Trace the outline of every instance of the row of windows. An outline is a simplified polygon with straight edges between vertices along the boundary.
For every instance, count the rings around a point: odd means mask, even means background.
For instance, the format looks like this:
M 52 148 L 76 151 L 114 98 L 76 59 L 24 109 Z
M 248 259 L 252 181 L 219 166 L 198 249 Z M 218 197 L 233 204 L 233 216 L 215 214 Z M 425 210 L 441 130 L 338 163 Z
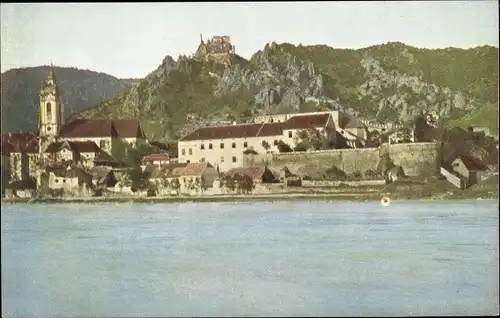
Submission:
M 237 162 L 237 158 L 236 156 L 232 156 L 232 162 L 235 163 Z M 220 160 L 221 163 L 224 163 L 224 157 L 221 157 Z M 200 162 L 205 162 L 205 158 L 204 157 L 200 159 Z
M 208 148 L 209 150 L 213 149 L 213 144 L 211 143 L 209 143 Z M 182 155 L 186 155 L 186 149 L 182 149 L 181 151 Z M 276 146 L 279 144 L 278 140 L 274 140 L 273 144 Z M 191 148 L 188 149 L 188 154 L 191 155 L 193 153 Z M 247 148 L 248 146 L 247 142 L 245 141 L 243 145 L 244 148 Z M 200 149 L 203 150 L 205 150 L 205 145 L 203 144 L 202 143 Z M 220 149 L 224 149 L 224 143 L 221 143 L 220 145 Z M 234 141 L 232 144 L 232 148 L 236 148 L 236 144 Z M 291 137 L 292 132 L 290 130 L 289 135 Z
M 243 143 L 243 147 L 246 148 L 248 147 L 248 143 L 246 141 Z M 213 149 L 213 144 L 209 142 L 208 149 Z M 232 142 L 231 148 L 236 148 L 236 142 Z M 220 149 L 224 149 L 225 146 L 224 143 L 220 143 Z M 200 149 L 203 150 L 205 149 L 205 145 L 203 144 L 201 144 Z

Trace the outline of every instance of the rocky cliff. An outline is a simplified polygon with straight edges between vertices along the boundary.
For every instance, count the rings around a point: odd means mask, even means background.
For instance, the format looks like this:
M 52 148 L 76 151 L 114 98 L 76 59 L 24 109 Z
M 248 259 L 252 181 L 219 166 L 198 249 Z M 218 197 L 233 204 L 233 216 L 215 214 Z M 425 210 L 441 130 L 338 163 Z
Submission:
M 436 113 L 445 121 L 458 120 L 464 116 L 470 116 L 485 109 L 498 109 L 498 47 L 479 47 L 467 50 L 455 49 L 433 50 L 419 49 L 399 43 L 391 43 L 358 50 L 336 49 L 325 46 L 296 46 L 289 44 L 278 44 L 273 42 L 247 60 L 235 55 L 231 56 L 231 66 L 207 61 L 201 61 L 181 56 L 176 60 L 169 56 L 136 87 L 116 98 L 106 101 L 75 115 L 74 118 L 139 117 L 149 138 L 158 139 L 177 139 L 187 123 L 193 129 L 193 119 L 199 125 L 221 121 L 244 120 L 252 115 L 288 112 L 301 112 L 337 109 L 381 122 L 408 123 L 421 113 Z M 496 117 L 480 124 L 492 126 L 497 130 L 498 121 Z

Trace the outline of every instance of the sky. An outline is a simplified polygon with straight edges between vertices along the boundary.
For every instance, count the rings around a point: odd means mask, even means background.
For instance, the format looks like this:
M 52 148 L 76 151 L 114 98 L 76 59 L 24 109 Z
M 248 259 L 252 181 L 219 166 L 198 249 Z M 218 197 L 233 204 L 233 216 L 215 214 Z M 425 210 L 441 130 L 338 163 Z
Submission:
M 247 58 L 270 42 L 310 45 L 322 44 L 337 48 L 360 48 L 390 42 L 400 42 L 422 48 L 440 48 L 451 47 L 468 48 L 485 45 L 499 46 L 498 4 L 496 0 L 455 1 L 305 2 L 287 2 L 179 3 L 0 3 L 1 29 L 1 72 L 14 68 L 53 64 L 57 66 L 74 67 L 107 73 L 120 78 L 142 78 L 159 66 L 166 54 L 176 59 L 181 54 L 187 55 L 194 54 L 200 42 L 200 34 L 206 39 L 215 35 L 229 35 L 238 55 Z

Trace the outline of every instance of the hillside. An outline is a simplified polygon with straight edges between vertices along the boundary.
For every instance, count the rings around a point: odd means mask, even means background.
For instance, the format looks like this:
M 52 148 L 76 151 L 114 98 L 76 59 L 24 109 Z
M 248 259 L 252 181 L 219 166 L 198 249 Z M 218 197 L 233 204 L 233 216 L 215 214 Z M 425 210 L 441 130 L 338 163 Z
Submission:
M 48 66 L 33 67 L 9 70 L 1 74 L 1 92 L 2 132 L 29 131 L 34 131 L 38 129 L 39 92 L 42 80 L 47 78 L 49 70 Z M 107 74 L 73 68 L 54 67 L 56 78 L 61 90 L 67 116 L 115 96 L 129 89 L 131 85 Z
M 195 122 L 199 125 L 230 120 L 242 120 L 256 114 L 340 109 L 363 117 L 385 122 L 409 123 L 420 113 L 436 112 L 445 121 L 459 121 L 464 118 L 469 120 L 467 124 L 484 125 L 481 114 L 498 110 L 498 48 L 485 46 L 466 50 L 452 48 L 440 50 L 419 49 L 399 43 L 390 43 L 357 50 L 337 49 L 326 46 L 295 46 L 287 43 L 277 44 L 273 42 L 254 54 L 249 61 L 233 54 L 230 67 L 181 56 L 176 62 L 169 56 L 137 86 L 115 98 L 104 102 L 77 114 L 74 118 L 114 118 L 135 117 L 140 118 L 149 139 L 174 139 L 179 137 L 184 126 Z M 496 116 L 486 124 L 498 127 L 498 120 Z

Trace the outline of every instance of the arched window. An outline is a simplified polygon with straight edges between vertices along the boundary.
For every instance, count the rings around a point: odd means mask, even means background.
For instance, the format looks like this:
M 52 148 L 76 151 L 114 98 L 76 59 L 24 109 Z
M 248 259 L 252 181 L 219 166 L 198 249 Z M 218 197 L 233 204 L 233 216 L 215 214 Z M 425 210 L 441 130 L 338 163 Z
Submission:
M 49 115 L 51 112 L 51 104 L 49 101 L 46 105 L 46 110 Z

